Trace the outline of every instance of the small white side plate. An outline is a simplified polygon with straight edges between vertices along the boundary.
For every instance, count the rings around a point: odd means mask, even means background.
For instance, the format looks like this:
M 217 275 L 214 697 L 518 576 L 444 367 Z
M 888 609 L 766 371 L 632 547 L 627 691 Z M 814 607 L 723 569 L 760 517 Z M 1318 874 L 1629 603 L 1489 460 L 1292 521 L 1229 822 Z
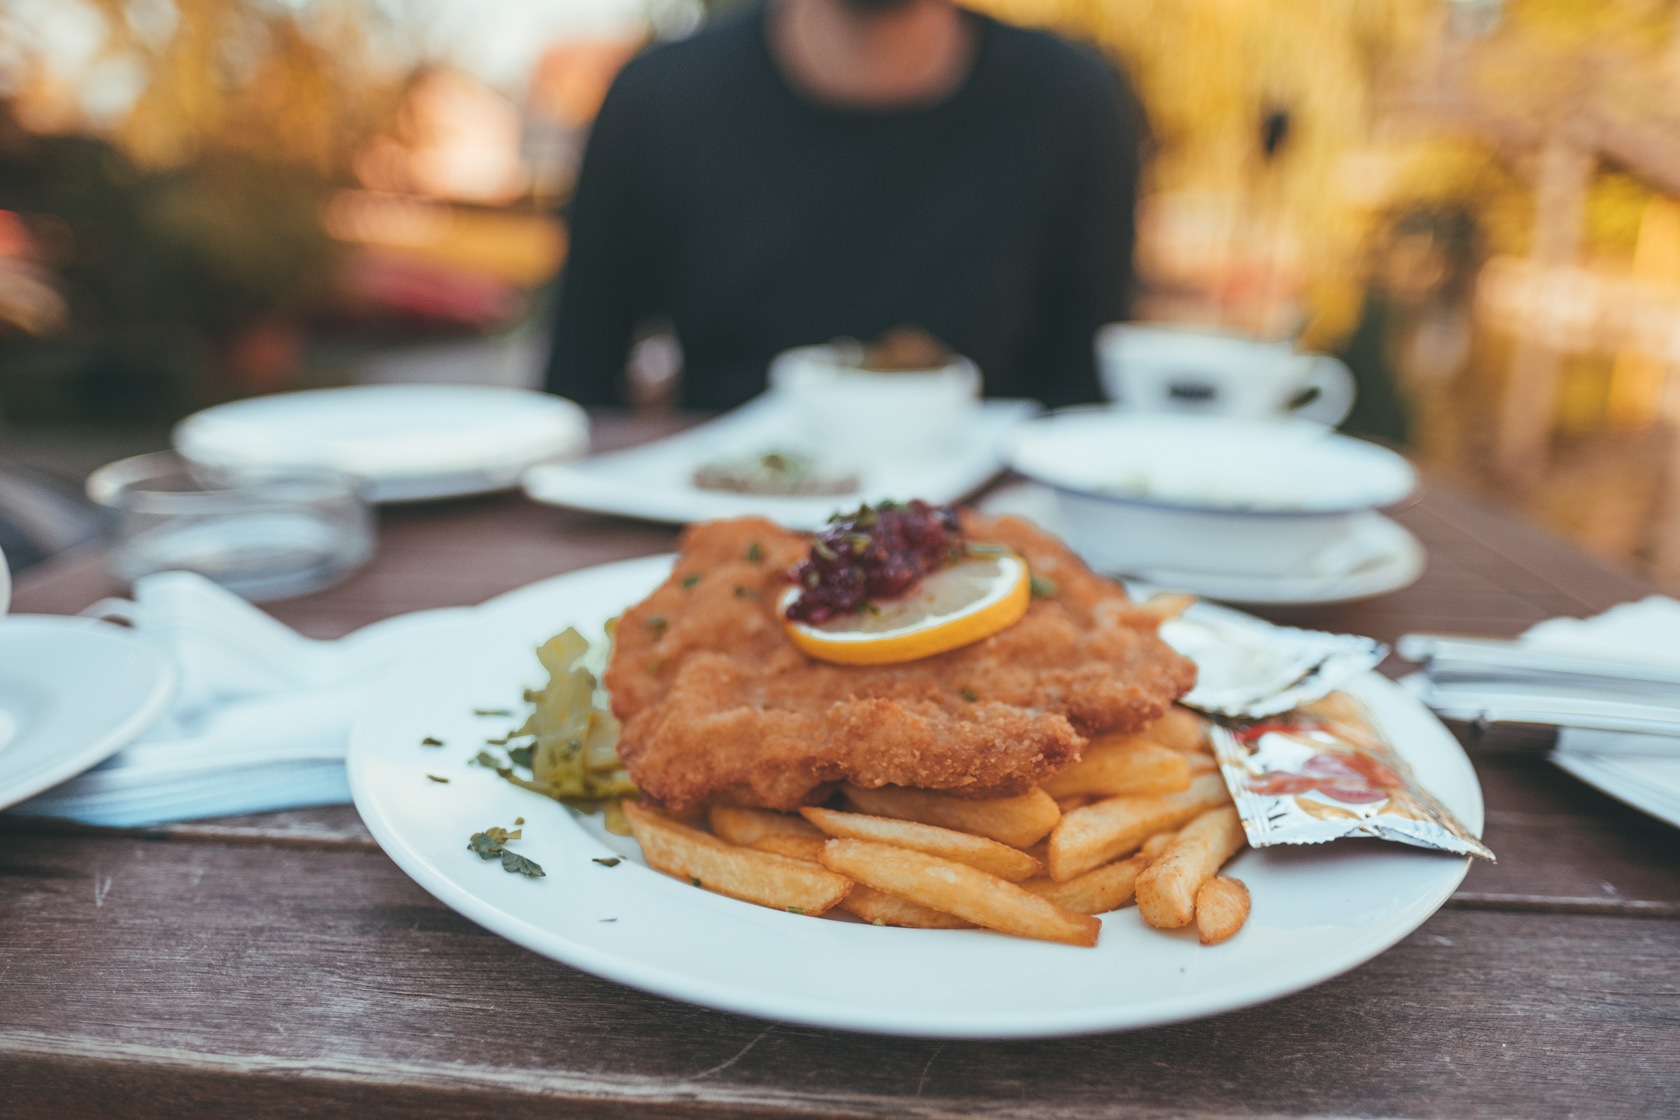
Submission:
M 588 447 L 588 420 L 574 403 L 544 393 L 504 387 L 467 385 L 377 385 L 293 392 L 229 402 L 190 416 L 175 429 L 174 442 L 179 453 L 196 462 L 223 469 L 307 467 L 336 469 L 366 480 L 368 500 L 376 502 L 422 500 L 507 489 L 517 485 L 521 474 L 535 463 L 581 455 Z
M 582 818 L 471 763 L 474 754 L 515 722 L 473 716 L 474 708 L 516 708 L 521 688 L 542 683 L 533 647 L 569 624 L 596 639 L 604 621 L 645 596 L 670 570 L 667 556 L 571 572 L 492 601 L 447 641 L 431 646 L 375 688 L 352 733 L 348 765 L 356 806 L 380 846 L 421 886 L 466 917 L 536 952 L 621 983 L 709 1007 L 824 1027 L 900 1035 L 982 1038 L 1050 1036 L 1138 1028 L 1211 1015 L 1274 999 L 1336 976 L 1380 953 L 1423 923 L 1450 895 L 1467 871 L 1467 860 L 1373 840 L 1246 852 L 1231 867 L 1253 892 L 1254 909 L 1247 927 L 1223 946 L 1202 948 L 1192 932 L 1171 934 L 1148 928 L 1132 907 L 1104 916 L 1098 947 L 1082 949 L 983 932 L 894 929 L 786 914 L 731 900 L 649 870 L 633 841 L 603 833 L 598 817 Z M 1423 706 L 1374 673 L 1353 685 L 1423 781 L 1474 833 L 1482 829 L 1482 799 L 1473 768 L 1454 739 Z M 467 851 L 467 838 L 491 825 L 512 826 L 516 816 L 526 820 L 517 849 L 543 866 L 547 878 L 527 880 Z M 610 868 L 593 861 L 617 855 L 623 861 Z M 428 735 L 445 741 L 441 749 L 421 745 Z
M 814 497 L 766 496 L 703 490 L 692 485 L 694 469 L 712 460 L 779 450 L 798 450 L 800 423 L 791 405 L 770 392 L 708 423 L 654 443 L 569 464 L 545 464 L 528 471 L 523 481 L 527 495 L 540 503 L 674 524 L 746 516 L 765 516 L 793 529 L 817 529 L 837 510 L 887 499 L 919 498 L 934 503 L 954 502 L 981 487 L 1002 469 L 1001 444 L 1006 433 L 1038 409 L 1031 401 L 985 400 L 956 451 L 947 455 L 878 457 L 859 467 L 859 491 L 845 495 Z
M 119 627 L 87 618 L 14 614 L 0 621 L 0 809 L 28 799 L 100 763 L 134 739 L 161 715 L 174 692 L 176 673 L 168 658 Z

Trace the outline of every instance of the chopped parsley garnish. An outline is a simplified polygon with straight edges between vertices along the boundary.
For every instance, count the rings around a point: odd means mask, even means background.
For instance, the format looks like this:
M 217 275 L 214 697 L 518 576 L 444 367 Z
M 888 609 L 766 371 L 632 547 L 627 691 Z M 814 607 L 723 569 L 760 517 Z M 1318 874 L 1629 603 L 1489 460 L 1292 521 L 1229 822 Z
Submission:
M 506 842 L 522 838 L 522 829 L 509 830 L 496 827 L 492 827 L 471 836 L 468 847 L 486 861 L 499 858 L 504 871 L 523 875 L 530 878 L 545 877 L 546 873 L 538 864 L 523 856 L 506 848 Z
M 977 702 L 977 694 L 970 688 L 965 687 L 960 690 L 960 694 L 965 701 L 972 703 Z
M 615 856 L 608 858 L 593 858 L 592 862 L 608 868 L 614 867 L 623 861 Z
M 648 628 L 654 631 L 656 635 L 662 635 L 668 626 L 668 621 L 664 616 L 656 615 L 646 619 L 644 623 Z
M 663 659 L 659 657 L 654 657 L 648 663 L 646 667 L 647 673 L 651 676 L 657 675 L 662 665 Z
M 1033 573 L 1030 577 L 1030 590 L 1033 598 L 1046 598 L 1053 597 L 1057 592 L 1057 585 L 1053 580 Z
M 449 784 L 450 780 L 449 778 L 428 773 L 427 776 L 431 781 L 442 784 Z
M 697 887 L 703 887 L 702 881 L 698 876 L 690 876 L 693 885 Z
M 791 913 L 803 916 L 805 913 L 804 907 L 791 905 L 786 908 L 789 913 Z
M 755 589 L 742 586 L 737 586 L 734 590 L 735 597 L 740 598 L 750 598 L 756 600 L 762 599 L 761 593 Z
M 749 544 L 746 553 L 746 558 L 748 562 L 756 564 L 763 562 L 763 549 L 759 541 L 754 541 Z
M 480 717 L 511 717 L 514 713 L 508 709 L 474 709 L 473 714 Z
M 530 878 L 545 877 L 546 873 L 537 863 L 517 853 L 504 849 L 501 854 L 501 861 L 504 871 L 520 874 Z
M 509 761 L 513 764 L 528 769 L 532 769 L 532 757 L 535 748 L 534 744 L 520 747 L 510 748 L 507 750 Z
M 441 747 L 445 745 L 443 741 L 431 736 L 427 736 L 421 740 L 421 745 L 429 747 Z
M 480 750 L 471 761 L 486 768 L 498 770 L 502 768 L 502 762 L 488 751 Z
M 699 583 L 703 578 L 703 574 L 699 573 L 695 573 L 684 578 L 681 582 L 681 586 L 685 589 L 690 589 Z
M 879 918 L 873 920 L 872 924 L 876 926 L 885 926 L 885 921 Z

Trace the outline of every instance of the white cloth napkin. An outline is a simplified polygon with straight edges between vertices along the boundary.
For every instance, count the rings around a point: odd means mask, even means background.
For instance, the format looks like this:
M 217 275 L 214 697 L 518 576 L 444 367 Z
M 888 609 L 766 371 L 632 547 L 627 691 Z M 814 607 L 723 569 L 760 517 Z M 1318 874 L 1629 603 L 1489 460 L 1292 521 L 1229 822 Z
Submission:
M 1680 699 L 1680 600 L 1652 595 L 1588 619 L 1555 618 L 1533 626 L 1511 644 L 1407 636 L 1399 643 L 1402 656 L 1430 658 L 1425 672 L 1403 682 L 1439 712 L 1462 718 L 1501 718 L 1556 725 L 1561 731 L 1551 759 L 1565 770 L 1660 819 L 1680 827 Z
M 425 640 L 462 619 L 470 608 L 423 611 L 388 619 L 332 642 L 306 639 L 238 597 L 195 573 L 169 572 L 141 578 L 134 586 L 134 601 L 106 600 L 83 613 L 127 621 L 139 636 L 162 647 L 177 664 L 180 686 L 169 712 L 135 741 L 98 767 L 10 810 L 21 814 L 57 817 L 98 825 L 134 827 L 174 820 L 347 802 L 351 799 L 343 763 L 351 723 L 366 690 L 380 675 Z
M 1558 618 L 1540 623 L 1526 631 L 1517 641 L 1526 648 L 1565 655 L 1642 665 L 1680 668 L 1680 600 L 1654 595 L 1637 602 L 1619 605 L 1600 615 L 1588 619 Z

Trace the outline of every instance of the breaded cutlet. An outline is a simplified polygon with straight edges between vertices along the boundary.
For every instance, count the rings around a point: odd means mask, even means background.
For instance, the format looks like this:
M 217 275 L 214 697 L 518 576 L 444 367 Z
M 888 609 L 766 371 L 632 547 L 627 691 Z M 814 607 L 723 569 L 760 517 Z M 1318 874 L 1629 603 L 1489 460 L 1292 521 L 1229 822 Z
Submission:
M 623 728 L 618 754 L 638 785 L 655 801 L 679 810 L 712 798 L 791 811 L 843 780 L 867 787 L 899 784 L 977 798 L 1018 794 L 1079 757 L 1090 735 L 1140 730 L 1195 684 L 1195 667 L 1159 639 L 1157 617 L 1136 607 L 1117 584 L 1095 575 L 1059 541 L 1016 518 L 989 519 L 964 511 L 962 529 L 970 542 L 1003 544 L 1025 557 L 1033 573 L 1055 583 L 1054 594 L 1035 599 L 1021 621 L 978 643 L 925 659 L 886 666 L 841 666 L 807 658 L 788 641 L 774 610 L 790 568 L 810 550 L 811 539 L 757 518 L 703 523 L 686 530 L 671 578 L 620 618 L 605 683 Z

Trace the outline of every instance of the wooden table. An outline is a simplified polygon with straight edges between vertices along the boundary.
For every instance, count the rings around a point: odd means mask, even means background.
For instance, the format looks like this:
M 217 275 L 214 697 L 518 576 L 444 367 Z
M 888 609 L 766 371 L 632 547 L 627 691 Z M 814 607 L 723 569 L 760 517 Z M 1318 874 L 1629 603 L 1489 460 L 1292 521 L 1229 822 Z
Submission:
M 1504 734 L 1469 743 L 1489 805 L 1486 836 L 1501 862 L 1477 866 L 1444 910 L 1393 949 L 1347 975 L 1295 996 L 1208 1020 L 1128 1034 L 1026 1042 L 942 1042 L 869 1037 L 771 1023 L 707 1011 L 620 987 L 529 953 L 457 916 L 411 882 L 375 846 L 349 806 L 115 832 L 0 820 L 0 1117 L 146 1116 L 565 1117 L 1253 1117 L 1257 1116 L 1584 1117 L 1680 1115 L 1680 834 L 1573 781 L 1527 750 L 1534 736 Z M 384 511 L 378 560 L 346 584 L 274 607 L 275 615 L 313 636 L 330 637 L 403 610 L 472 603 L 549 574 L 672 548 L 669 529 L 551 510 L 504 496 Z M 1568 547 L 1437 485 L 1398 517 L 1429 546 L 1430 570 L 1415 587 L 1359 605 L 1264 612 L 1279 621 L 1393 638 L 1412 628 L 1509 636 L 1545 616 L 1593 613 L 1647 591 Z M 80 555 L 28 575 L 17 588 L 16 610 L 72 612 L 110 590 L 97 555 Z M 602 417 L 596 429 L 608 444 L 646 438 L 660 427 Z

